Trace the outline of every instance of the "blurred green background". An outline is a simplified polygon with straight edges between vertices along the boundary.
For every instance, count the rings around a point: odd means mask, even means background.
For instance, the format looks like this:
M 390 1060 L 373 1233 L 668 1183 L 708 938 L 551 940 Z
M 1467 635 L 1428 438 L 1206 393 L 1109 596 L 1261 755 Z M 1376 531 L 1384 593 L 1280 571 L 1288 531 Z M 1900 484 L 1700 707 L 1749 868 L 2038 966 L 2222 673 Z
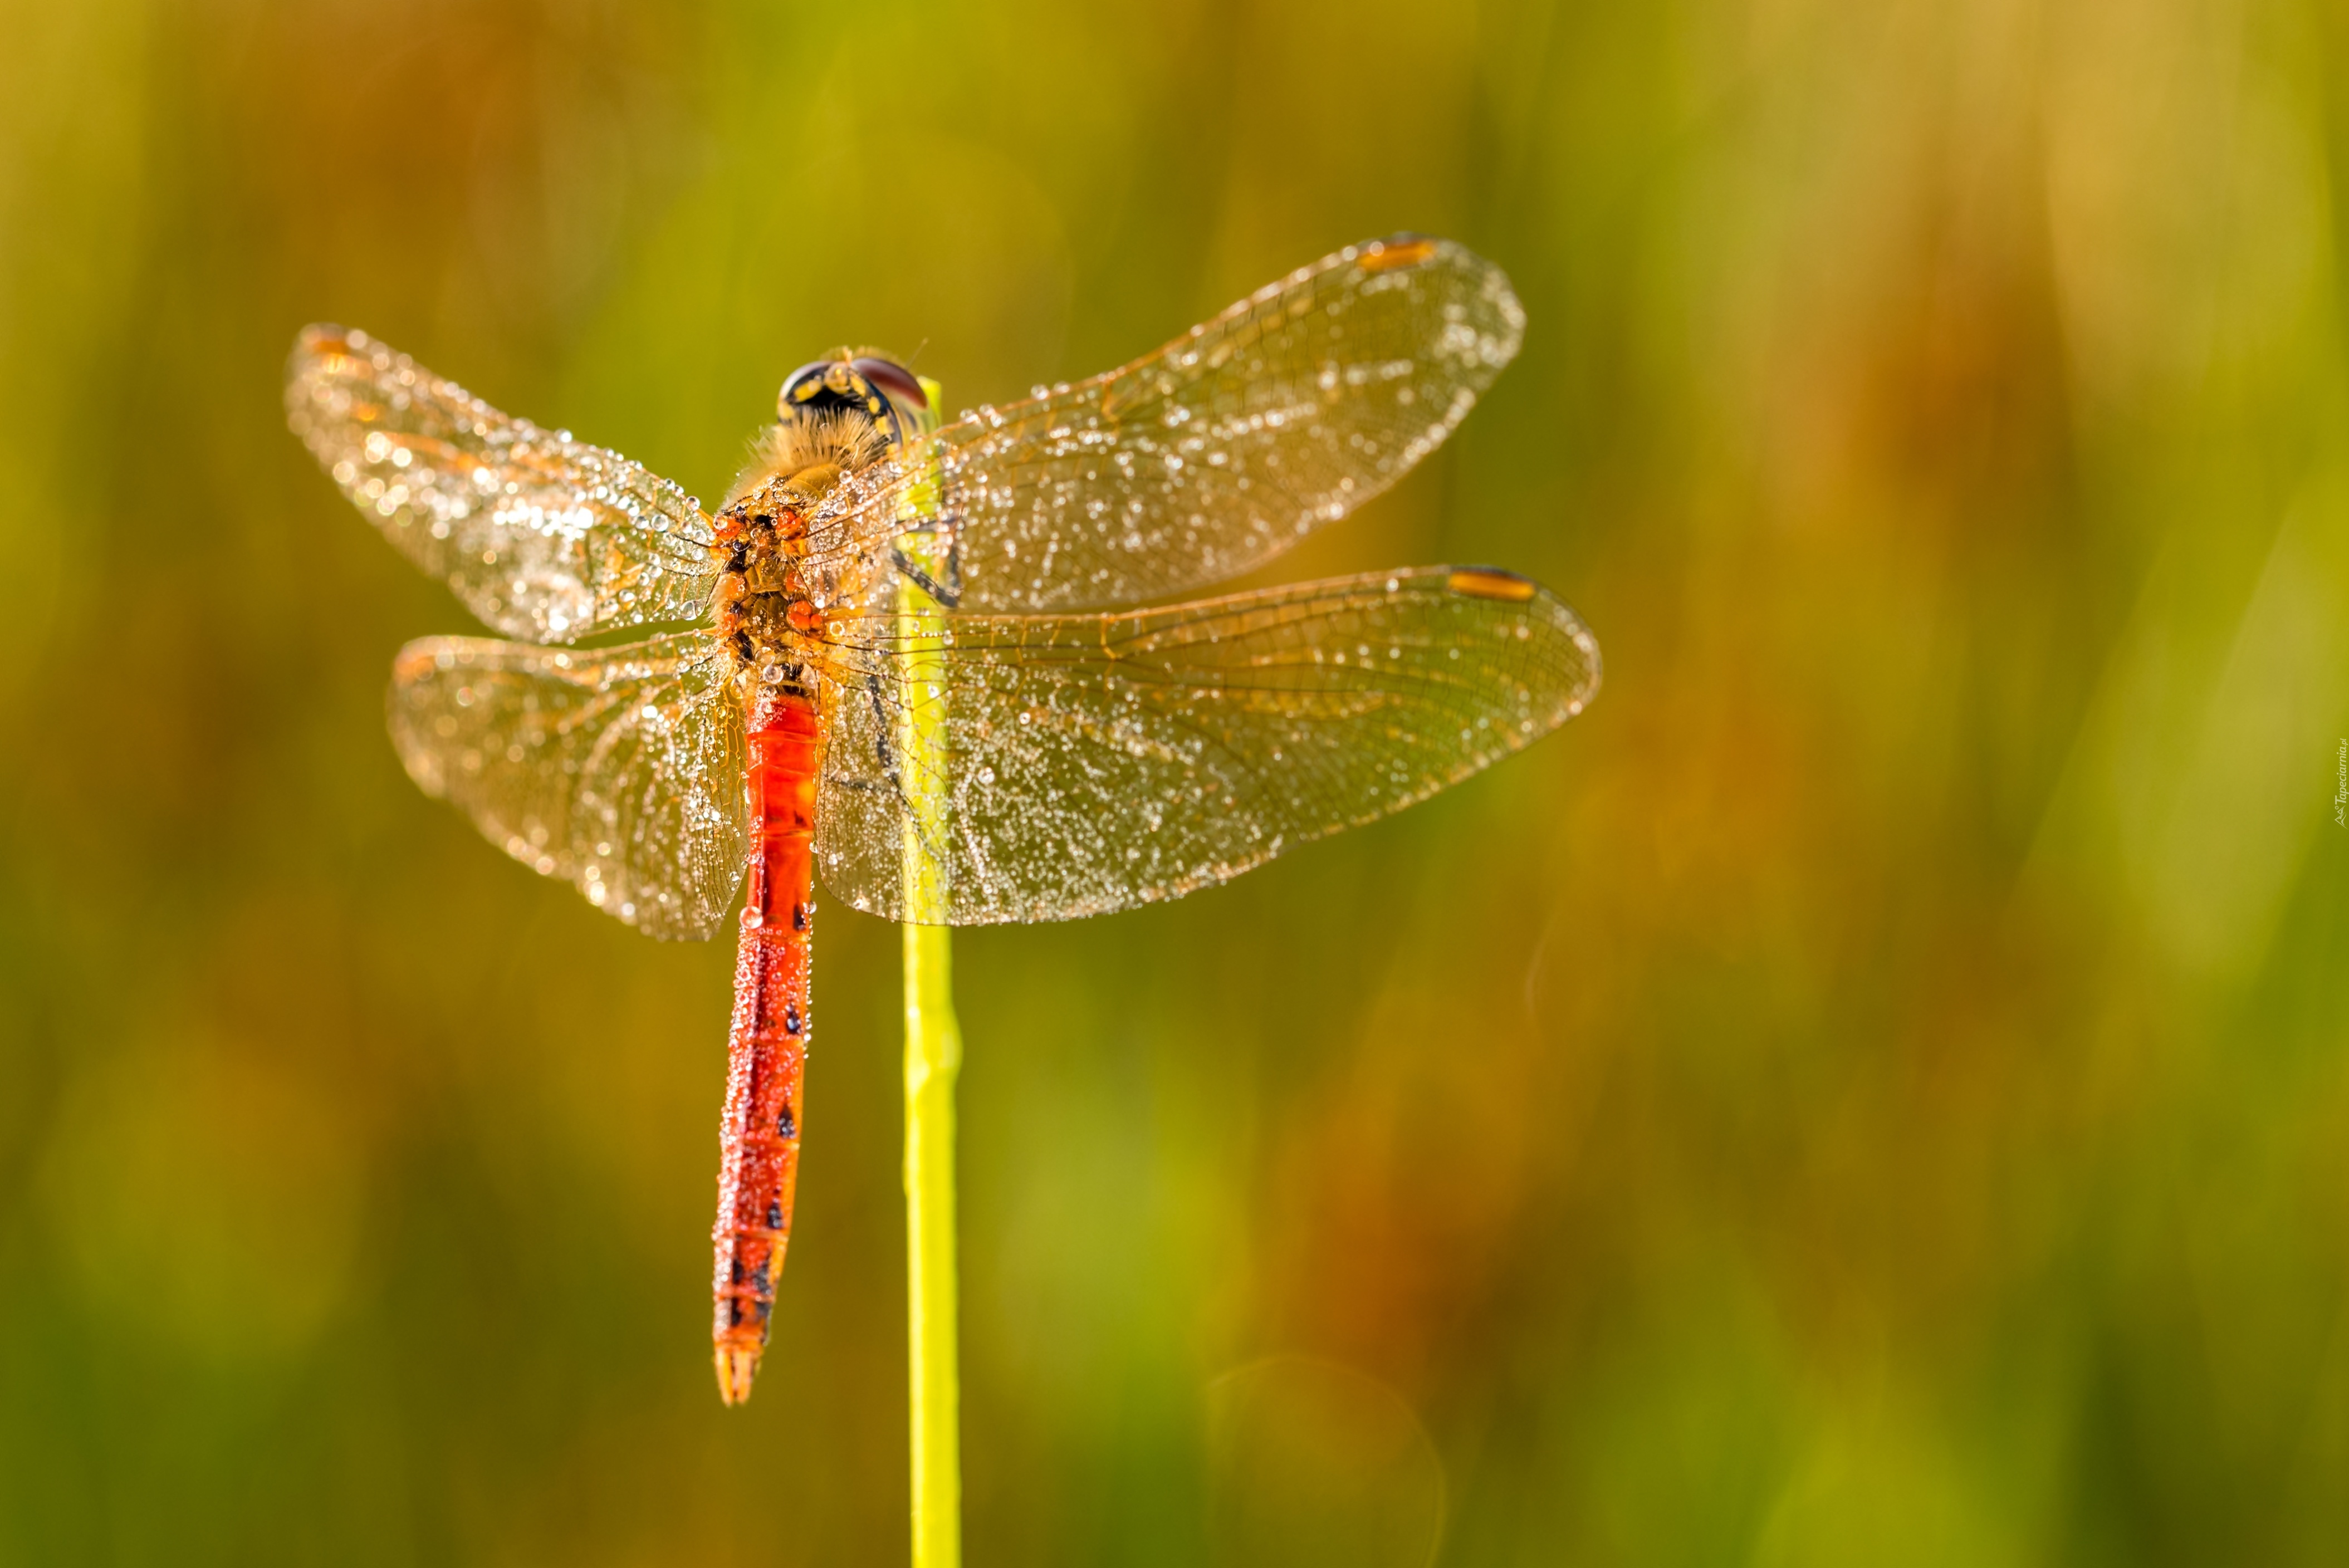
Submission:
M 1405 228 L 1455 236 L 1510 271 L 1530 315 L 1522 359 L 1420 475 L 1279 565 L 1279 579 L 1440 560 L 1503 562 L 1557 587 L 1600 636 L 1609 686 L 1568 731 L 1439 800 L 1168 908 L 960 938 L 968 1548 L 974 1564 L 1348 1563 L 1489 1564 L 2337 1563 L 2349 1555 L 2349 840 L 2333 804 L 2349 708 L 2349 271 L 2342 246 L 2349 19 L 2291 0 L 1685 0 L 1685 4 L 630 5 L 521 0 L 0 0 L 0 1562 L 32 1563 L 840 1563 L 902 1561 L 905 1497 L 895 931 L 831 905 L 819 923 L 818 1041 L 798 1232 L 757 1399 L 721 1410 L 708 1366 L 708 1250 L 730 951 L 647 942 L 502 857 L 402 776 L 380 718 L 390 652 L 468 618 L 364 525 L 282 426 L 280 363 L 303 322 L 361 325 L 492 400 L 719 493 L 788 368 L 843 339 L 908 353 L 962 405 L 1113 365 L 1340 243 Z

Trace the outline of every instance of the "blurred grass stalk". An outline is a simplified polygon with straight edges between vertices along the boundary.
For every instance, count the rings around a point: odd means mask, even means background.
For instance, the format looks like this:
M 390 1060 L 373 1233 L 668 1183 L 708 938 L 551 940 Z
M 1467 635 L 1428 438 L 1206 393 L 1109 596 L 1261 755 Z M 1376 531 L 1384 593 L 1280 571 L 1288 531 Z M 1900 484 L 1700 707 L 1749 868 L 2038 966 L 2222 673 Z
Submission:
M 938 860 L 925 850 L 944 834 L 944 764 L 935 660 L 919 656 L 936 648 L 910 617 L 937 606 L 902 575 L 898 598 L 909 652 L 901 772 L 910 806 L 904 848 L 905 1152 L 904 1182 L 906 1194 L 911 1523 L 913 1568 L 959 1568 L 958 1387 L 953 1092 L 963 1053 L 951 993 L 950 942 Z M 935 557 L 936 535 L 908 531 L 899 546 L 938 582 L 945 562 Z M 906 521 L 916 525 L 936 515 L 935 468 L 928 483 L 915 487 Z M 934 428 L 943 402 L 938 384 L 923 378 L 930 407 L 922 425 Z

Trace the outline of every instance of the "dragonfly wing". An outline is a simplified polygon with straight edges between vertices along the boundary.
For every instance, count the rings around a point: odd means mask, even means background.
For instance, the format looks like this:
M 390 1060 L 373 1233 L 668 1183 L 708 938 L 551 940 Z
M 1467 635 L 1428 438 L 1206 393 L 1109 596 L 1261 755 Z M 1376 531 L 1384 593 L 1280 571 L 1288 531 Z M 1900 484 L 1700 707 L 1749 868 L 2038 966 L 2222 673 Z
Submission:
M 712 523 L 691 496 L 624 457 L 508 416 L 361 333 L 326 325 L 304 330 L 288 364 L 286 399 L 290 424 L 341 489 L 418 565 L 446 583 L 479 618 L 503 634 L 533 641 L 564 643 L 622 626 L 698 618 L 715 582 Z
M 1565 603 L 1526 580 L 1490 570 L 1435 567 L 1323 582 L 1152 611 L 1081 617 L 849 617 L 829 624 L 832 717 L 817 829 L 818 865 L 833 893 L 858 908 L 899 920 L 918 901 L 917 917 L 963 924 L 1071 918 L 1168 898 L 1226 880 L 1296 845 L 1400 810 L 1521 748 L 1580 711 L 1599 686 L 1597 642 Z M 916 726 L 935 737 L 926 754 L 908 745 Z
M 961 610 L 1035 613 L 1112 605 L 1164 596 L 1246 573 L 1387 488 L 1445 438 L 1518 349 L 1524 314 L 1501 270 L 1451 242 L 1405 237 L 1347 249 L 1298 272 L 1124 368 L 1019 403 L 981 408 L 937 433 L 936 508 L 953 531 Z M 931 481 L 916 462 L 843 489 L 811 531 L 813 552 L 856 555 L 901 527 L 910 487 Z
M 706 634 L 684 634 L 608 649 L 577 652 L 473 638 L 431 638 L 409 644 L 398 655 L 388 702 L 391 734 L 409 774 L 428 791 L 461 806 L 492 841 L 534 870 L 572 882 L 595 905 L 657 937 L 705 937 L 716 931 L 732 898 L 746 861 L 741 717 L 729 682 L 731 664 Z

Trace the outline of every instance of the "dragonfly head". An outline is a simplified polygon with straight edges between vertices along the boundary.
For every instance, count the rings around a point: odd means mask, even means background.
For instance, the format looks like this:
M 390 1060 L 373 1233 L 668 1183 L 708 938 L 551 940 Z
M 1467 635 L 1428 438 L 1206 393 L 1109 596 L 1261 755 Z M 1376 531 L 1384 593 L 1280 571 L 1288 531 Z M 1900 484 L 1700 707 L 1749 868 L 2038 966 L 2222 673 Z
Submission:
M 815 502 L 842 479 L 892 454 L 934 424 L 930 401 L 919 380 L 897 363 L 873 350 L 843 348 L 799 368 L 787 378 L 779 396 L 779 419 L 756 440 L 751 459 L 729 491 L 728 505 L 779 480 L 787 481 L 804 502 Z
M 788 425 L 827 414 L 867 419 L 890 447 L 900 446 L 924 424 L 931 405 L 917 377 L 894 360 L 876 350 L 843 348 L 795 370 L 784 382 L 778 398 L 779 421 Z

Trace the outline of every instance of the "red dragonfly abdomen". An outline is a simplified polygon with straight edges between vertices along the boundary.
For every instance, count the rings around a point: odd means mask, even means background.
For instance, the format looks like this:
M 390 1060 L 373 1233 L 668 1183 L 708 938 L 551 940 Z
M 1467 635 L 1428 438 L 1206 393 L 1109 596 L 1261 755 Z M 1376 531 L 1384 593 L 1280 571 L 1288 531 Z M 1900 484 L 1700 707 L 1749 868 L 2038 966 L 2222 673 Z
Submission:
M 746 721 L 746 787 L 753 842 L 748 870 L 730 1039 L 730 1073 L 721 1131 L 723 1156 L 715 1232 L 715 1362 L 721 1397 L 729 1405 L 747 1399 L 767 1339 L 776 1285 L 785 1257 L 794 1195 L 809 1019 L 810 942 L 812 908 L 812 838 L 821 733 L 816 704 L 804 693 L 761 686 Z

